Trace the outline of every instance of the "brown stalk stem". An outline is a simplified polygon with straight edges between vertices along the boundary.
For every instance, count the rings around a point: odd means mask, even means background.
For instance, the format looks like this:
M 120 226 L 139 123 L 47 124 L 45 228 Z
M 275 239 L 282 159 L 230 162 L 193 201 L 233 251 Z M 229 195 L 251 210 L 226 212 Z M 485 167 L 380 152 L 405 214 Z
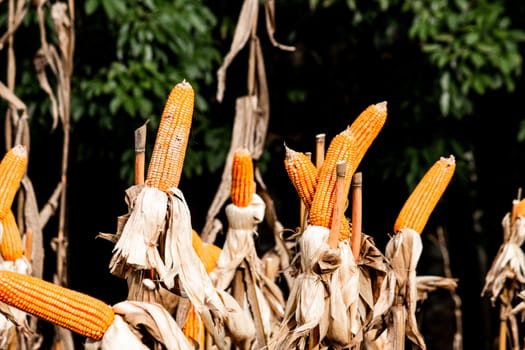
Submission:
M 325 153 L 325 143 L 326 135 L 323 133 L 316 135 L 316 162 L 315 164 L 318 169 L 321 167 L 324 161 Z
M 406 323 L 406 316 L 405 314 L 406 310 L 401 302 L 398 301 L 392 308 L 393 320 L 393 326 L 395 334 L 394 338 L 393 350 L 405 350 Z
M 337 248 L 339 239 L 341 220 L 342 219 L 345 205 L 345 187 L 346 165 L 346 161 L 339 161 L 336 165 L 336 175 L 335 198 L 335 202 L 332 221 L 332 226 L 329 234 L 328 243 L 331 248 Z
M 351 246 L 352 252 L 354 259 L 357 264 L 361 248 L 362 232 L 362 172 L 354 173 L 352 180 L 352 223 Z
M 145 179 L 144 180 L 145 168 L 145 160 L 146 138 L 147 130 L 146 126 L 149 120 L 147 120 L 143 125 L 135 130 L 134 136 L 135 158 L 135 176 L 134 178 L 135 184 L 143 184 Z

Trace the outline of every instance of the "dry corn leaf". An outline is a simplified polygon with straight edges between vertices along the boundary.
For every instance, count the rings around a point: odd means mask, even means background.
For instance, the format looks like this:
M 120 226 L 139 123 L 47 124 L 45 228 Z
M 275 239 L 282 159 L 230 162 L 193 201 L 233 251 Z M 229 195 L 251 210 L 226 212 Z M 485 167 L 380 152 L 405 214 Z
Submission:
M 425 276 L 416 276 L 417 300 L 422 302 L 428 298 L 428 293 L 432 292 L 438 289 L 438 288 L 447 290 L 452 291 L 456 289 L 458 280 L 456 278 L 452 278 L 439 276 L 434 276 L 429 275 Z
M 511 280 L 518 283 L 518 288 L 522 289 L 525 282 L 525 255 L 521 248 L 525 240 L 525 218 L 520 215 L 518 215 L 514 223 L 511 223 L 511 214 L 507 213 L 502 220 L 503 236 L 503 242 L 499 249 L 485 278 L 485 283 L 481 295 L 489 295 L 492 303 L 495 304 L 496 300 L 500 297 L 507 281 Z
M 341 261 L 336 259 L 329 253 L 331 250 L 327 242 L 330 229 L 319 226 L 308 226 L 299 239 L 301 266 L 300 273 L 295 279 L 287 300 L 282 325 L 279 332 L 271 342 L 271 349 L 304 349 L 308 339 L 314 330 L 318 331 L 319 341 L 324 338 L 328 329 L 328 303 L 326 291 L 328 276 L 337 269 Z
M 101 340 L 97 341 L 90 339 L 86 339 L 84 346 L 84 350 L 112 350 L 116 349 L 137 350 L 149 350 L 149 347 L 142 342 L 140 335 L 137 330 L 133 331 L 121 315 L 116 315 L 113 324 L 108 329 Z
M 209 274 L 216 288 L 224 290 L 230 285 L 236 270 L 244 259 L 249 255 L 256 255 L 255 246 L 253 236 L 256 232 L 256 226 L 264 219 L 265 205 L 261 198 L 257 194 L 253 194 L 252 203 L 248 206 L 243 208 L 230 204 L 226 206 L 225 210 L 229 225 L 222 251 L 217 261 L 215 269 Z
M 396 279 L 396 293 L 394 303 L 392 307 L 392 315 L 395 321 L 389 326 L 396 325 L 396 317 L 400 317 L 399 323 L 405 328 L 405 332 L 402 332 L 397 329 L 389 330 L 390 336 L 394 337 L 396 343 L 406 336 L 414 345 L 420 349 L 426 349 L 426 345 L 417 325 L 416 316 L 417 291 L 416 288 L 416 269 L 422 250 L 422 242 L 419 233 L 411 229 L 401 229 L 390 239 L 386 246 L 385 255 L 390 262 Z M 402 310 L 394 309 L 401 306 Z
M 351 251 L 350 243 L 347 241 L 338 242 L 341 260 L 341 264 L 337 270 L 332 274 L 330 281 L 329 312 L 330 312 L 329 325 L 326 340 L 327 344 L 341 348 L 347 348 L 356 345 L 362 341 L 362 321 L 359 315 L 358 309 L 359 295 L 359 272 Z
M 193 349 L 180 328 L 166 309 L 159 304 L 153 303 L 134 301 L 123 301 L 112 306 L 116 314 L 121 315 L 131 328 L 140 333 L 145 332 L 149 336 L 153 337 L 156 341 L 164 346 L 168 349 L 174 349 L 189 350 Z
M 164 229 L 166 219 L 168 200 L 166 193 L 153 187 L 144 186 L 138 195 L 120 236 L 113 250 L 113 255 L 109 264 L 110 272 L 120 277 L 126 278 L 130 272 L 134 270 L 155 269 L 159 274 L 161 279 L 167 284 L 169 289 L 173 284 L 173 270 L 168 271 L 159 254 L 157 247 L 160 234 Z

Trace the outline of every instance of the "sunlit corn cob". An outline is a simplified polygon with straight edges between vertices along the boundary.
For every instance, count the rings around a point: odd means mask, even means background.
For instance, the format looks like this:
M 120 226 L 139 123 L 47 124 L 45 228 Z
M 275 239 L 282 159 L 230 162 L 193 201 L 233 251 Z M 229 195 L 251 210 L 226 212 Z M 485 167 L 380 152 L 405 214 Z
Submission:
M 349 132 L 349 127 L 335 136 L 332 140 L 327 150 L 323 164 L 319 170 L 319 177 L 309 214 L 310 224 L 317 226 L 322 226 L 327 228 L 331 228 L 334 206 L 335 206 L 336 167 L 337 162 L 342 161 L 346 163 L 345 189 L 344 193 L 348 193 L 350 186 L 352 177 L 355 170 L 354 164 L 355 150 L 353 146 L 354 140 Z
M 9 261 L 15 261 L 23 256 L 23 245 L 21 235 L 14 215 L 12 211 L 10 210 L 5 218 L 1 222 L 3 227 L 2 236 L 2 240 L 0 246 L 0 252 L 4 260 Z
M 164 191 L 170 188 L 178 187 L 181 176 L 192 120 L 194 108 L 194 91 L 189 82 L 184 81 L 175 85 L 169 95 L 162 114 L 149 165 L 146 180 L 146 184 Z
M 354 139 L 354 146 L 356 150 L 354 169 L 358 166 L 372 143 L 376 138 L 385 123 L 387 116 L 387 102 L 384 101 L 379 103 L 368 106 L 354 121 L 350 126 L 350 133 Z
M 28 161 L 28 156 L 26 148 L 22 145 L 16 145 L 6 153 L 0 163 L 0 220 L 3 220 L 11 209 L 13 201 L 19 188 L 21 180 L 26 170 Z
M 285 146 L 286 153 L 284 162 L 286 171 L 293 185 L 297 192 L 299 197 L 303 202 L 308 210 L 310 209 L 317 186 L 318 182 L 318 170 L 309 157 L 305 153 L 299 152 Z M 341 222 L 340 231 L 340 239 L 343 240 L 349 238 L 351 233 L 350 225 L 347 218 L 343 217 Z
M 450 155 L 448 158 L 442 157 L 432 165 L 432 167 L 428 170 L 412 192 L 403 206 L 394 224 L 394 233 L 404 228 L 409 228 L 421 234 L 431 214 L 447 187 L 454 173 L 456 165 L 454 156 Z
M 247 207 L 252 201 L 253 195 L 255 191 L 254 173 L 253 164 L 251 153 L 247 148 L 242 147 L 234 151 L 232 165 L 232 175 L 230 195 L 233 204 L 239 207 Z
M 0 273 L 0 301 L 42 319 L 72 331 L 83 336 L 97 340 L 101 339 L 114 319 L 114 311 L 110 306 L 100 300 L 90 296 L 52 283 L 32 276 L 9 271 L 3 269 Z
M 285 146 L 285 158 L 284 163 L 286 172 L 298 194 L 299 197 L 305 205 L 308 210 L 312 203 L 318 180 L 318 170 L 310 158 L 305 153 L 299 152 Z

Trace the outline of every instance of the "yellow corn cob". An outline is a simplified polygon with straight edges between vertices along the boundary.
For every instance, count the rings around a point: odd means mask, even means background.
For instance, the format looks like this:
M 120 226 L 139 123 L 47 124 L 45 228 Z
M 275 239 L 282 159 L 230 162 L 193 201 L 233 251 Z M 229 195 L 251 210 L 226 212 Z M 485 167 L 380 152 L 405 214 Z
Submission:
M 207 243 L 202 241 L 198 233 L 194 230 L 192 230 L 192 245 L 197 254 L 204 265 L 206 272 L 209 273 L 215 268 L 216 261 L 217 261 L 222 251 L 221 248 L 211 243 Z
M 14 215 L 12 211 L 10 210 L 5 218 L 1 221 L 3 226 L 2 239 L 0 246 L 0 252 L 4 260 L 11 261 L 15 261 L 23 256 L 23 245 L 19 229 Z
M 146 184 L 164 191 L 174 187 L 178 187 L 180 180 L 192 121 L 194 106 L 194 91 L 189 82 L 184 81 L 175 85 L 169 95 L 162 114 L 146 178 Z
M 432 212 L 445 191 L 454 173 L 456 165 L 454 156 L 450 155 L 448 158 L 442 157 L 431 166 L 412 192 L 403 206 L 394 224 L 394 233 L 404 228 L 410 228 L 421 234 Z
M 233 204 L 239 207 L 247 207 L 252 201 L 253 195 L 255 191 L 254 173 L 252 157 L 250 152 L 246 147 L 242 147 L 234 151 L 232 165 L 232 175 L 230 196 Z
M 299 152 L 285 146 L 285 168 L 288 175 L 301 200 L 302 200 L 308 210 L 310 209 L 317 186 L 318 182 L 318 170 L 309 157 L 305 153 Z M 350 223 L 346 217 L 343 217 L 341 223 L 339 240 L 344 240 L 349 238 L 351 233 Z
M 379 133 L 385 123 L 387 116 L 387 102 L 384 101 L 379 103 L 368 106 L 354 121 L 350 126 L 350 133 L 355 140 L 354 145 L 356 152 L 354 164 L 354 168 L 357 168 L 364 156 L 366 152 Z
M 299 152 L 285 146 L 285 158 L 284 163 L 286 172 L 298 194 L 299 197 L 308 209 L 310 208 L 316 188 L 318 180 L 318 170 L 310 158 L 305 153 Z
M 337 162 L 343 161 L 347 164 L 345 180 L 344 193 L 348 193 L 350 186 L 352 177 L 355 170 L 354 164 L 355 150 L 353 146 L 354 140 L 349 132 L 349 128 L 347 128 L 334 137 L 327 150 L 324 162 L 319 170 L 319 177 L 309 214 L 310 224 L 317 226 L 322 226 L 327 228 L 331 228 L 334 207 L 335 203 L 336 167 Z
M 90 296 L 52 283 L 35 277 L 5 270 L 1 270 L 0 275 L 0 301 L 42 319 L 72 331 L 83 336 L 97 340 L 101 339 L 114 319 L 114 311 L 110 306 L 100 300 Z
M 11 209 L 13 201 L 19 188 L 21 180 L 26 170 L 28 161 L 28 155 L 26 149 L 23 145 L 16 145 L 7 152 L 0 163 L 0 220 L 3 220 Z
M 519 201 L 516 206 L 516 209 L 515 207 L 516 214 L 520 215 L 525 218 L 525 198 L 520 200 Z

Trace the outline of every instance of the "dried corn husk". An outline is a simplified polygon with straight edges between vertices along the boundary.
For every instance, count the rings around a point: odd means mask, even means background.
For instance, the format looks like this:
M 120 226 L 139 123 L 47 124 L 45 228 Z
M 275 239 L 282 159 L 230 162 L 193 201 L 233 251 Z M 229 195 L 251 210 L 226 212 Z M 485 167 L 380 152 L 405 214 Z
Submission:
M 515 222 L 511 224 L 511 214 L 507 212 L 502 221 L 503 235 L 503 243 L 500 247 L 485 278 L 485 284 L 483 289 L 481 295 L 490 295 L 491 302 L 494 304 L 501 294 L 505 287 L 506 282 L 510 280 L 514 281 L 519 284 L 518 290 L 522 289 L 525 282 L 525 255 L 521 248 L 525 240 L 525 218 L 520 215 L 517 216 Z
M 118 303 L 113 306 L 116 315 L 115 320 L 101 340 L 97 342 L 89 341 L 85 349 L 99 349 L 103 350 L 124 349 L 128 350 L 131 349 L 144 350 L 149 348 L 142 341 L 143 338 L 153 338 L 157 343 L 168 349 L 192 350 L 194 348 L 190 344 L 173 318 L 161 304 L 136 301 L 124 301 Z
M 411 229 L 401 229 L 392 237 L 387 244 L 385 251 L 385 255 L 391 263 L 396 282 L 394 301 L 391 310 L 391 315 L 393 320 L 388 326 L 388 344 L 387 348 L 398 349 L 404 344 L 405 335 L 418 349 L 426 349 L 426 345 L 417 325 L 416 318 L 417 289 L 416 288 L 416 269 L 422 250 L 422 242 L 419 233 Z
M 147 186 L 143 186 L 131 207 L 130 213 L 124 225 L 113 250 L 113 255 L 109 265 L 110 272 L 120 277 L 126 278 L 133 271 L 139 270 L 154 269 L 169 288 L 173 286 L 173 278 L 174 272 L 167 270 L 161 258 L 157 248 L 159 241 L 159 237 L 165 226 L 166 222 L 168 199 L 166 193 L 156 188 Z
M 215 269 L 211 271 L 210 276 L 216 287 L 221 290 L 234 289 L 239 288 L 243 290 L 242 297 L 237 297 L 238 301 L 248 314 L 252 314 L 258 329 L 256 346 L 261 347 L 265 346 L 269 337 L 273 334 L 282 317 L 284 308 L 284 300 L 281 290 L 269 279 L 265 275 L 264 264 L 258 256 L 255 247 L 254 238 L 258 224 L 264 219 L 266 205 L 259 195 L 253 193 L 251 203 L 246 207 L 240 207 L 232 203 L 226 206 L 225 210 L 229 225 L 222 251 L 217 261 Z M 242 272 L 244 278 L 240 281 L 241 285 L 233 286 L 234 277 L 237 272 Z
M 330 285 L 329 324 L 326 339 L 326 343 L 331 345 L 334 348 L 347 348 L 362 342 L 362 326 L 361 319 L 358 308 L 359 298 L 359 272 L 352 253 L 349 241 L 342 241 L 338 243 L 340 252 L 341 264 L 331 277 Z
M 426 276 L 416 276 L 417 301 L 425 301 L 428 297 L 428 293 L 435 291 L 439 288 L 448 290 L 453 291 L 457 288 L 457 284 L 458 280 L 456 278 L 452 278 L 439 276 L 426 275 Z
M 305 349 L 309 338 L 314 337 L 314 331 L 318 336 L 319 343 L 326 336 L 328 329 L 328 308 L 329 302 L 327 292 L 330 276 L 339 266 L 341 262 L 338 251 L 330 248 L 327 242 L 330 229 L 319 226 L 308 226 L 305 231 L 299 239 L 301 264 L 300 273 L 295 279 L 287 301 L 282 326 L 270 345 L 270 349 Z
M 236 270 L 244 259 L 249 255 L 256 256 L 256 252 L 253 237 L 256 232 L 256 226 L 263 220 L 265 211 L 265 204 L 261 197 L 254 193 L 251 204 L 246 207 L 239 207 L 233 204 L 227 205 L 225 209 L 229 224 L 228 229 L 223 247 L 215 268 L 210 274 L 212 280 L 218 289 L 225 290 L 230 285 Z

